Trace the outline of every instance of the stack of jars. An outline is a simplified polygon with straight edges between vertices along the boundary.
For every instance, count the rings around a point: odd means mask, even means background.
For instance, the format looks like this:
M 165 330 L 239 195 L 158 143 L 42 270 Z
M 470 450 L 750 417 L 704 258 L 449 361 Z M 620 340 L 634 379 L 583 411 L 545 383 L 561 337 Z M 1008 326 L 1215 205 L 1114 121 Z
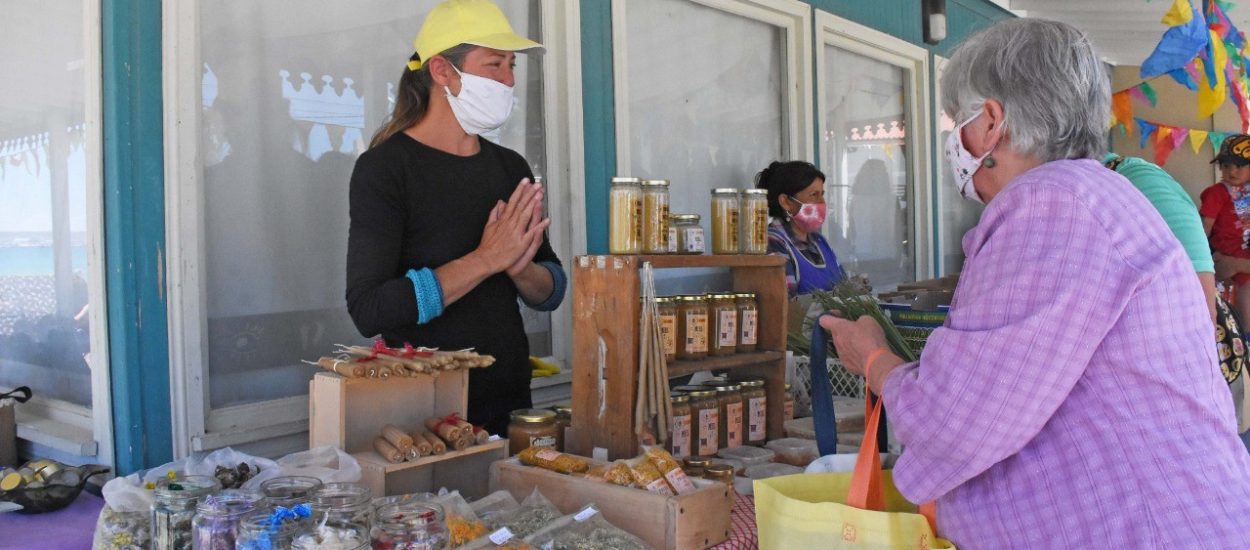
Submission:
M 687 295 L 656 298 L 659 313 L 662 343 L 667 361 L 704 359 L 710 356 L 722 356 L 756 351 L 758 339 L 758 308 L 756 295 L 752 293 L 715 293 L 704 295 Z
M 755 255 L 767 253 L 768 227 L 769 222 L 768 215 L 767 191 L 762 189 L 751 189 L 741 190 L 730 188 L 720 188 L 712 190 L 712 252 L 719 255 L 734 254 L 751 254 Z
M 721 449 L 738 447 L 746 445 L 761 446 L 767 442 L 767 400 L 766 381 L 761 378 L 743 378 L 735 380 L 715 379 L 698 386 L 679 386 L 671 393 L 672 419 L 668 449 L 675 456 L 711 456 Z
M 609 197 L 609 251 L 613 254 L 705 254 L 705 237 L 700 215 L 691 213 L 671 213 L 670 182 L 662 179 L 646 180 L 634 177 L 612 177 Z M 762 189 L 717 188 L 712 191 L 711 210 L 712 253 L 724 255 L 745 254 L 765 254 L 767 250 L 768 212 L 767 191 Z

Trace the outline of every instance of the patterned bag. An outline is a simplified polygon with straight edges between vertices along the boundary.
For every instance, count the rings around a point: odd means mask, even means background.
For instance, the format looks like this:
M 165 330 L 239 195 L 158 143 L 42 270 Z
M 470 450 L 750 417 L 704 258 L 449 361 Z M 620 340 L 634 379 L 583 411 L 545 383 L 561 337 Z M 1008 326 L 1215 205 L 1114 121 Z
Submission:
M 1221 372 L 1229 384 L 1235 382 L 1242 374 L 1245 369 L 1247 358 L 1247 352 L 1243 335 L 1240 329 L 1238 320 L 1226 301 L 1222 297 L 1216 296 L 1216 329 L 1217 349 L 1219 356 Z

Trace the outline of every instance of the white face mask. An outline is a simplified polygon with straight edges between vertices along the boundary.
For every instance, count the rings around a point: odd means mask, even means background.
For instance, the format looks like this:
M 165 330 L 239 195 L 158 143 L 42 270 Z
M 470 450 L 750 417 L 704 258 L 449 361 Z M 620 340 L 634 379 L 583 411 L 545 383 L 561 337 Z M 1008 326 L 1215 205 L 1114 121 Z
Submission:
M 495 80 L 462 72 L 452 66 L 461 77 L 461 90 L 458 96 L 452 94 L 448 86 L 444 86 L 445 93 L 456 118 L 466 133 L 470 135 L 479 135 L 488 134 L 500 128 L 508 119 L 516 102 L 513 92 L 513 88 Z
M 979 158 L 967 150 L 962 141 L 962 129 L 982 114 L 978 113 L 956 127 L 948 137 L 945 146 L 945 155 L 952 170 L 961 195 L 966 199 L 985 204 L 975 188 L 973 181 L 973 176 L 981 167 L 984 160 L 991 154 L 992 150 L 987 152 Z

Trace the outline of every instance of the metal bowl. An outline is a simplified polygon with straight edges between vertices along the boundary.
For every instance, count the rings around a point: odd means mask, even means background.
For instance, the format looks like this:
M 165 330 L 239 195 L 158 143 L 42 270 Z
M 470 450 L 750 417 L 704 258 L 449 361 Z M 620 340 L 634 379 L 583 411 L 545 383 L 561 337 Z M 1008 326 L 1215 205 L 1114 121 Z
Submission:
M 0 491 L 0 501 L 13 502 L 23 507 L 17 513 L 35 514 L 60 510 L 72 503 L 80 494 L 90 477 L 111 471 L 106 465 L 85 465 L 80 467 L 67 466 L 37 486 L 26 486 L 7 491 Z

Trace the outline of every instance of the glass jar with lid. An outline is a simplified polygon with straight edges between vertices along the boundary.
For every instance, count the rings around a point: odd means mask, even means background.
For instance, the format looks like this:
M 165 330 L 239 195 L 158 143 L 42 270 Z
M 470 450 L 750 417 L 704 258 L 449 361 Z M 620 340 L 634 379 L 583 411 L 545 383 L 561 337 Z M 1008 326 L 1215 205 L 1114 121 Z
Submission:
M 710 294 L 709 299 L 709 322 L 713 325 L 710 338 L 708 355 L 713 356 L 721 356 L 735 354 L 739 333 L 737 325 L 738 313 L 735 295 L 731 294 Z
M 166 478 L 158 481 L 154 493 L 154 501 L 150 508 L 151 547 L 156 550 L 181 550 L 193 548 L 193 522 L 199 502 L 204 498 L 220 491 L 221 487 L 216 479 L 206 476 L 186 476 L 172 479 Z
M 694 422 L 693 437 L 695 454 L 702 456 L 714 455 L 720 447 L 720 408 L 715 389 L 707 388 L 689 392 L 690 405 Z
M 702 255 L 706 251 L 703 227 L 700 225 L 701 217 L 697 214 L 675 214 L 671 216 L 670 235 L 670 251 L 677 254 L 696 255 Z
M 697 360 L 706 358 L 708 354 L 709 309 L 708 303 L 704 296 L 696 295 L 681 296 L 678 308 L 678 322 L 677 339 L 678 347 L 676 355 L 678 360 Z
M 269 507 L 281 506 L 287 508 L 291 508 L 299 504 L 311 503 L 313 494 L 324 485 L 319 478 L 304 476 L 285 476 L 271 479 L 262 483 L 260 488 L 264 496 L 264 504 Z
M 362 530 L 367 535 L 371 526 L 373 510 L 371 500 L 372 494 L 368 487 L 357 483 L 337 482 L 324 485 L 314 493 L 312 507 L 315 519 L 340 528 Z
M 743 431 L 744 422 L 743 417 L 743 400 L 740 392 L 741 387 L 738 383 L 723 381 L 715 381 L 704 383 L 710 388 L 715 388 L 721 420 L 719 429 L 720 439 L 720 448 L 730 448 L 742 446 L 744 442 Z
M 642 185 L 643 198 L 642 249 L 643 254 L 669 254 L 669 215 L 670 196 L 668 180 L 643 180 Z
M 374 549 L 401 550 L 441 550 L 447 547 L 450 541 L 441 507 L 435 504 L 416 502 L 407 502 L 380 507 L 377 511 L 377 515 L 371 538 Z
M 732 487 L 734 482 L 735 472 L 734 467 L 728 464 L 715 462 L 708 465 L 705 469 L 704 478 L 710 480 L 726 484 Z
M 769 217 L 768 213 L 767 190 L 763 189 L 745 189 L 743 194 L 741 214 L 742 236 L 742 253 L 759 255 L 767 253 Z
M 253 511 L 262 498 L 259 494 L 241 490 L 231 489 L 207 496 L 198 501 L 196 512 L 192 521 L 193 545 L 194 550 L 234 550 L 242 518 Z
M 737 351 L 741 353 L 746 352 L 753 352 L 757 350 L 758 334 L 758 305 L 755 293 L 738 293 L 734 296 L 738 314 L 738 321 L 739 335 Z
M 661 334 L 661 341 L 667 363 L 677 360 L 677 344 L 678 306 L 674 297 L 657 297 L 656 301 L 658 310 Z
M 310 526 L 306 526 L 296 533 L 290 546 L 291 550 L 362 550 L 371 548 L 370 531 L 357 526 L 347 526 L 317 523 Z
M 639 254 L 642 249 L 642 233 L 643 201 L 641 182 L 640 178 L 624 177 L 613 177 L 611 181 L 610 196 L 610 217 L 609 251 L 613 254 Z
M 706 467 L 712 463 L 712 458 L 705 456 L 691 456 L 683 459 L 683 468 L 688 476 L 693 477 L 703 477 Z
M 550 447 L 555 448 L 558 441 L 555 411 L 540 409 L 519 409 L 511 412 L 511 420 L 508 431 L 510 454 L 515 455 L 532 446 Z
M 742 398 L 745 404 L 745 421 L 744 432 L 747 445 L 763 445 L 767 440 L 767 402 L 766 381 L 761 378 L 748 378 L 740 381 Z
M 572 412 L 572 407 L 568 404 L 561 404 L 550 407 L 556 414 L 555 422 L 556 426 L 557 440 L 556 449 L 563 453 L 565 449 L 565 438 L 566 430 L 571 426 Z
M 689 395 L 683 392 L 672 392 L 670 396 L 672 415 L 672 419 L 670 428 L 669 451 L 674 457 L 683 457 L 692 454 L 692 412 Z
M 728 188 L 713 189 L 711 202 L 712 218 L 712 246 L 713 254 L 723 255 L 728 254 L 739 254 L 741 250 L 739 239 L 740 210 L 741 194 L 738 189 Z
M 276 512 L 266 511 L 256 511 L 244 517 L 240 524 L 236 550 L 263 550 L 291 548 L 296 534 L 306 530 L 314 525 L 310 518 L 289 514 L 284 517 L 275 517 Z

